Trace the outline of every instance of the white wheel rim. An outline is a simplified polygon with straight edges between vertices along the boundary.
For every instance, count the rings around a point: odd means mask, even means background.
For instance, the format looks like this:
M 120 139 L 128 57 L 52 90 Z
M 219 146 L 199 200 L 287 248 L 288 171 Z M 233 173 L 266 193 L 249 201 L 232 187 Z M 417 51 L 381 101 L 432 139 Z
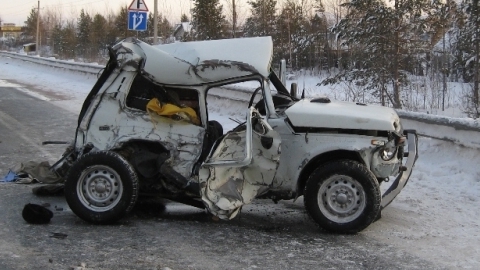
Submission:
M 330 220 L 337 223 L 345 223 L 353 221 L 361 215 L 365 209 L 366 205 L 366 194 L 359 182 L 351 177 L 344 175 L 334 175 L 327 179 L 326 179 L 320 187 L 317 196 L 317 202 L 322 214 Z
M 95 165 L 87 168 L 83 171 L 77 183 L 77 193 L 82 204 L 88 209 L 97 212 L 102 212 L 107 211 L 115 207 L 119 202 L 123 193 L 123 185 L 120 177 L 117 172 L 108 166 L 100 165 Z

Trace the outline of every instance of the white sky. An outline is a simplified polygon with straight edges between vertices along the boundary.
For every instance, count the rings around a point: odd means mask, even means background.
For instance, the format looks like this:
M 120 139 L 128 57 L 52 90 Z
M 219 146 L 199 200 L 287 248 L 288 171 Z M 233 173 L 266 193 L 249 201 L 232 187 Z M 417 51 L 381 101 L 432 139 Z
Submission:
M 41 12 L 49 9 L 54 10 L 60 9 L 67 18 L 76 18 L 82 9 L 93 15 L 97 13 L 104 14 L 111 12 L 118 12 L 121 6 L 128 6 L 133 0 L 41 0 L 40 3 Z M 13 1 L 1 0 L 0 17 L 2 23 L 14 23 L 18 26 L 22 26 L 26 20 L 32 8 L 36 8 L 38 4 L 38 0 L 17 0 Z M 171 23 L 179 23 L 181 14 L 184 13 L 190 16 L 190 9 L 193 4 L 191 0 L 158 0 L 158 7 L 159 13 L 167 17 Z M 246 4 L 247 0 L 235 0 L 238 8 L 239 18 L 240 21 L 244 19 L 247 10 L 249 10 L 249 5 Z M 229 13 L 225 10 L 230 6 L 231 0 L 220 0 L 220 3 L 223 4 L 225 15 L 229 18 Z M 144 0 L 150 12 L 154 11 L 154 0 Z

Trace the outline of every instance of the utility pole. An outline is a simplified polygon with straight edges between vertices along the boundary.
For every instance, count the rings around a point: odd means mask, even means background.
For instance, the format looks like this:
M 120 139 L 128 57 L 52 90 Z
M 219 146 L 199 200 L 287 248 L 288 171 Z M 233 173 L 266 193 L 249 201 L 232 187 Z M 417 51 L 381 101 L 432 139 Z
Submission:
M 35 48 L 36 46 L 36 51 L 37 55 L 40 55 L 39 48 L 40 47 L 39 40 L 39 33 L 40 17 L 40 1 L 38 1 L 37 16 L 37 21 L 36 38 L 36 43 Z
M 475 45 L 474 46 L 474 52 L 475 60 L 473 61 L 474 65 L 473 70 L 474 68 L 474 83 L 473 92 L 474 90 L 473 97 L 475 114 L 474 117 L 476 118 L 480 117 L 479 107 L 480 103 L 479 99 L 480 93 L 479 94 L 480 67 L 479 59 L 480 55 L 480 44 L 479 46 L 480 38 L 479 36 L 480 32 L 480 20 L 478 19 L 479 15 L 479 0 L 474 0 L 473 3 L 475 8 L 471 12 L 475 19 L 473 23 L 474 25 L 474 35 L 475 37 L 473 41 Z
M 446 78 L 446 74 L 447 68 L 445 64 L 446 62 L 445 41 L 446 43 L 445 38 L 446 30 L 445 32 L 446 27 L 447 26 L 443 25 L 443 65 L 443 70 L 442 75 L 443 85 L 442 104 L 442 111 L 446 110 L 445 109 L 445 98 L 447 87 Z
M 236 24 L 237 16 L 236 11 L 235 0 L 232 0 L 233 17 L 233 21 L 232 23 L 233 27 L 233 31 L 232 35 L 234 39 L 236 36 Z
M 158 0 L 154 0 L 154 34 L 153 45 L 157 45 L 158 41 Z
M 475 52 L 474 71 L 474 87 L 473 92 L 474 90 L 473 97 L 474 97 L 473 102 L 474 100 L 475 116 L 478 118 L 480 116 L 480 112 L 478 110 L 480 102 L 479 101 L 479 95 L 480 97 L 479 90 L 479 82 L 480 78 L 479 74 L 480 68 L 479 60 L 480 54 L 480 47 L 478 39 L 478 34 L 480 34 L 480 32 L 477 28 L 475 31 L 477 35 L 475 45 L 474 54 Z
M 400 35 L 399 31 L 400 27 L 400 19 L 398 18 L 398 14 L 400 11 L 400 5 L 399 1 L 395 1 L 395 14 L 396 14 L 394 22 L 395 29 L 394 34 L 393 68 L 393 100 L 391 100 L 395 109 L 401 109 L 400 97 L 399 93 L 400 89 L 399 84 L 399 68 L 400 62 L 399 64 L 400 52 Z
M 0 30 L 2 27 L 2 20 L 0 17 Z M 2 40 L 2 46 L 0 48 L 3 49 L 3 46 L 5 42 L 6 41 Z
M 290 65 L 292 71 L 293 69 L 292 50 L 291 40 L 290 23 L 290 14 L 291 10 L 290 8 L 287 12 L 288 31 L 288 37 L 289 49 Z

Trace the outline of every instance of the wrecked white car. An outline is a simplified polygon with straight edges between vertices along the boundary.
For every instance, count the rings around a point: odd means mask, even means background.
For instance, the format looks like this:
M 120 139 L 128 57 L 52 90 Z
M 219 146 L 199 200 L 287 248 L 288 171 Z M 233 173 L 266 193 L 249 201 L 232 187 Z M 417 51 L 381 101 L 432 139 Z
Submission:
M 65 196 L 72 211 L 81 218 L 92 223 L 111 223 L 124 217 L 134 206 L 139 196 L 152 195 L 203 208 L 222 219 L 233 219 L 243 206 L 256 198 L 269 198 L 275 201 L 295 199 L 303 195 L 306 211 L 320 227 L 330 232 L 353 233 L 360 231 L 380 217 L 380 211 L 395 198 L 406 184 L 417 157 L 417 137 L 415 132 L 403 130 L 398 115 L 390 108 L 361 104 L 334 102 L 326 98 L 300 99 L 289 93 L 270 67 L 273 47 L 270 37 L 178 43 L 152 46 L 132 38 L 127 39 L 110 48 L 110 59 L 106 67 L 86 99 L 80 112 L 74 141 L 53 168 L 61 176 L 65 178 Z M 251 90 L 250 102 L 244 106 L 246 119 L 233 130 L 225 132 L 219 122 L 209 119 L 208 99 L 211 89 L 243 82 L 253 82 L 259 86 Z M 392 177 L 389 186 L 382 195 L 380 185 L 386 183 Z

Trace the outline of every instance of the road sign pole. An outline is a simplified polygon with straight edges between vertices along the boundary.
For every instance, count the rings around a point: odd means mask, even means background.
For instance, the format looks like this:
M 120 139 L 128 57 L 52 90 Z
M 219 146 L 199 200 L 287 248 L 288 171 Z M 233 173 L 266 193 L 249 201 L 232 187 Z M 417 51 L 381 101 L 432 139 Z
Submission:
M 39 37 L 40 17 L 40 1 L 38 1 L 37 16 L 37 21 L 36 38 L 36 54 L 39 55 L 40 55 L 40 41 Z
M 158 41 L 158 0 L 154 0 L 154 33 L 153 44 L 156 45 Z

